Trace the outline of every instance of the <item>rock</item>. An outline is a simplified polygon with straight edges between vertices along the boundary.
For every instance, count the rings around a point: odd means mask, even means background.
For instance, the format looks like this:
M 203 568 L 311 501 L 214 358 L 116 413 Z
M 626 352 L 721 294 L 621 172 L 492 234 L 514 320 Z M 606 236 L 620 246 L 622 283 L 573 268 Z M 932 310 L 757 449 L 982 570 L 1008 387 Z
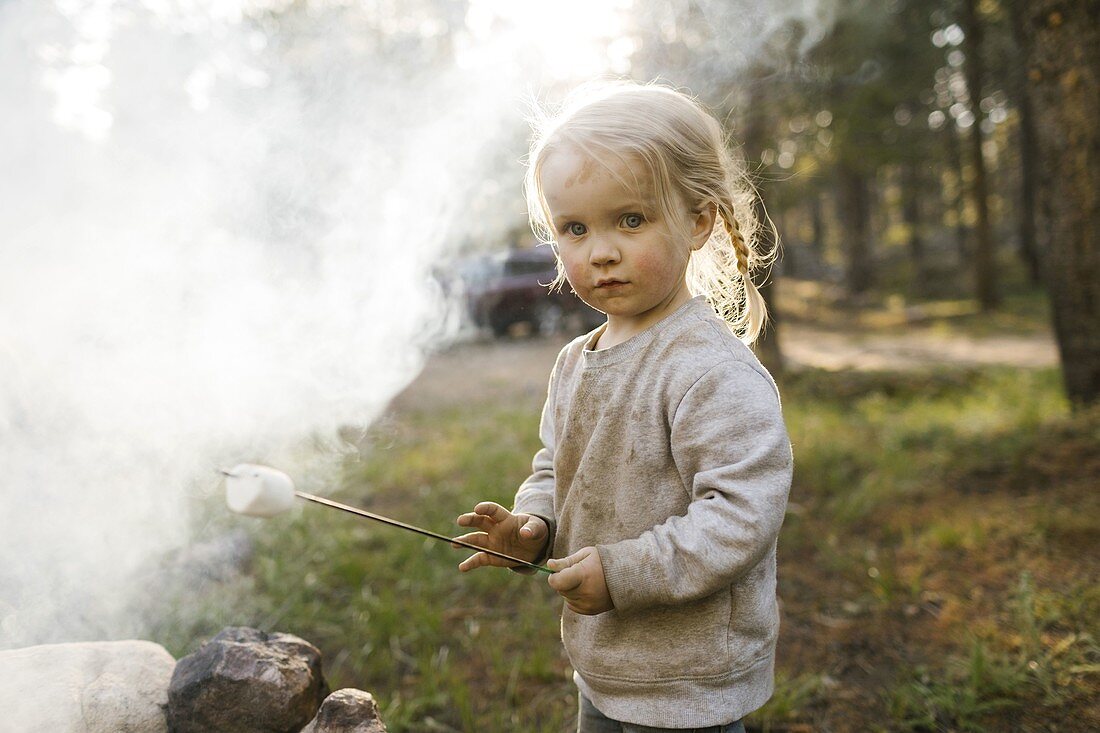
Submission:
M 168 687 L 176 662 L 162 646 L 148 641 L 115 641 L 42 645 L 0 652 L 0 709 L 3 721 L 1 729 L 27 733 L 168 733 L 165 711 Z
M 385 733 L 386 729 L 379 715 L 378 707 L 371 694 L 354 688 L 345 688 L 334 692 L 325 699 L 315 718 L 300 733 Z
M 298 733 L 315 715 L 328 690 L 321 671 L 321 655 L 317 648 L 296 636 L 280 633 L 269 634 L 246 627 L 228 627 L 193 654 L 179 660 L 168 689 L 168 726 L 173 733 Z

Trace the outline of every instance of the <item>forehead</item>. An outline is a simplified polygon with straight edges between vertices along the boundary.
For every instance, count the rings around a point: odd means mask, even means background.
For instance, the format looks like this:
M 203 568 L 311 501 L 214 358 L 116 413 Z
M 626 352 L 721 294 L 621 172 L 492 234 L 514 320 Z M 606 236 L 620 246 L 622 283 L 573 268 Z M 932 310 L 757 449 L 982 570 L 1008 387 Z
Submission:
M 636 157 L 622 157 L 611 154 L 597 157 L 570 144 L 549 151 L 540 169 L 539 179 L 543 194 L 552 212 L 557 215 L 565 210 L 581 209 L 585 210 L 606 206 L 612 207 L 630 204 L 654 205 L 655 193 L 652 178 L 646 166 Z

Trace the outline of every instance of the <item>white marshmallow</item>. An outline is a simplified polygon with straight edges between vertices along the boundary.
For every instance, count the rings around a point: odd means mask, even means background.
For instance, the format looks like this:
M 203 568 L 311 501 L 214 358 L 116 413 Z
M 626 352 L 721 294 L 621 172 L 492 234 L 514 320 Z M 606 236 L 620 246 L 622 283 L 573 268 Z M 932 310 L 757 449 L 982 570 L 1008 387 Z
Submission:
M 226 498 L 228 506 L 232 511 L 242 514 L 259 517 L 270 517 L 288 510 L 294 503 L 295 491 L 292 479 L 286 474 L 270 467 L 253 464 L 239 464 L 226 473 Z

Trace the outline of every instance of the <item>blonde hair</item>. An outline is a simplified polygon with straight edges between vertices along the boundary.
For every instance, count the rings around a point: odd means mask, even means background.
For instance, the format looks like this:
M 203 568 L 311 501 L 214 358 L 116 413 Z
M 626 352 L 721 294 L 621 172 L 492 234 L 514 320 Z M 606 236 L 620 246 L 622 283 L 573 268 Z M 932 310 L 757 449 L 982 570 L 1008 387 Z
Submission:
M 757 236 L 759 225 L 753 206 L 755 194 L 742 167 L 733 160 L 720 124 L 698 101 L 676 90 L 656 84 L 604 83 L 597 86 L 583 86 L 572 94 L 555 117 L 538 116 L 532 123 L 535 131 L 528 160 L 525 189 L 531 228 L 540 240 L 557 248 L 550 216 L 540 179 L 542 166 L 549 153 L 561 145 L 574 145 L 599 162 L 607 155 L 623 160 L 638 160 L 650 174 L 659 206 L 672 224 L 675 233 L 690 241 L 690 213 L 712 205 L 716 213 L 715 226 L 706 245 L 691 254 L 686 278 L 692 295 L 704 295 L 718 314 L 745 343 L 750 344 L 760 335 L 767 318 L 765 302 L 749 273 L 772 263 L 775 251 L 760 252 Z M 557 287 L 565 283 L 564 271 L 559 257 Z

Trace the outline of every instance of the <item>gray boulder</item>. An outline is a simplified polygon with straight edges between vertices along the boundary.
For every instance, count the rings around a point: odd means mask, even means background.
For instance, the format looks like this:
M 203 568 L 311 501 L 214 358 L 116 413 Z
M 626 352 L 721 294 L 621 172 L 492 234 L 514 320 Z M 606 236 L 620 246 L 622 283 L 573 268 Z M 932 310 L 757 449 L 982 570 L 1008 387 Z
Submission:
M 168 689 L 168 726 L 172 733 L 298 733 L 314 716 L 328 692 L 321 670 L 321 654 L 317 648 L 296 636 L 280 633 L 268 633 L 245 627 L 228 627 L 192 654 L 178 661 Z
M 166 733 L 168 729 L 165 713 L 168 687 L 176 662 L 162 646 L 148 641 L 116 641 L 42 645 L 0 652 L 0 709 L 3 721 L 0 729 L 32 733 Z
M 346 688 L 335 691 L 325 699 L 315 718 L 300 733 L 386 733 L 386 729 L 380 717 L 378 707 L 370 693 L 352 688 Z

